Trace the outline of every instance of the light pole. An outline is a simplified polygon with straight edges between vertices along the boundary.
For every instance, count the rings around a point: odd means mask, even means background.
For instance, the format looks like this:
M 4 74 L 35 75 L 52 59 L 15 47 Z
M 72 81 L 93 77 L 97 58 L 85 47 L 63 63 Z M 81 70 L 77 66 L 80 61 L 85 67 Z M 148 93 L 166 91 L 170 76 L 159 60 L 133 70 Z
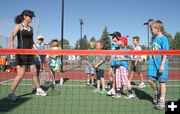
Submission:
M 80 24 L 80 38 L 81 40 L 80 45 L 81 50 L 82 48 L 82 25 L 84 24 L 82 19 L 79 20 Z
M 149 36 L 150 24 L 151 21 L 152 23 L 153 19 L 148 19 L 148 21 L 143 24 L 146 25 L 147 25 L 147 29 L 148 41 L 148 51 L 149 49 L 149 42 L 150 44 L 149 39 L 150 39 Z
M 61 12 L 62 10 L 61 15 L 61 47 L 63 51 L 63 44 L 64 30 L 64 0 L 62 0 L 62 5 L 61 3 L 62 7 Z M 61 72 L 63 72 L 63 55 L 61 55 L 61 65 L 62 63 L 61 68 Z

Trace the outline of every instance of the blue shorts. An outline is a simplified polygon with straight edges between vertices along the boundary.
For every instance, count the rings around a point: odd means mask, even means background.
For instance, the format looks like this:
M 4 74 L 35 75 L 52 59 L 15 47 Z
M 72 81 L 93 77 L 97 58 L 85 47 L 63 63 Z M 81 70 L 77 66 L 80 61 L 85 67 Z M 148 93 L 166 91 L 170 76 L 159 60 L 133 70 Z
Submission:
M 95 70 L 93 67 L 94 66 L 87 65 L 86 68 L 85 73 L 88 74 L 94 74 Z
M 167 78 L 161 78 L 153 76 L 148 76 L 148 79 L 152 81 L 156 81 L 157 80 L 161 83 L 166 83 L 167 82 Z

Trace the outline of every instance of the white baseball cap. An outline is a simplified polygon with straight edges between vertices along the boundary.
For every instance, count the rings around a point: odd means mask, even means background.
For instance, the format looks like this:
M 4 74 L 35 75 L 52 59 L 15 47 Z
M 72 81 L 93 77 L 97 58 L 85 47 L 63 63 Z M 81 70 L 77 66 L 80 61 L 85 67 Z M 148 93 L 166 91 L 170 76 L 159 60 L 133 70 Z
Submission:
M 40 34 L 40 35 L 37 36 L 37 40 L 42 39 L 44 39 L 44 36 Z

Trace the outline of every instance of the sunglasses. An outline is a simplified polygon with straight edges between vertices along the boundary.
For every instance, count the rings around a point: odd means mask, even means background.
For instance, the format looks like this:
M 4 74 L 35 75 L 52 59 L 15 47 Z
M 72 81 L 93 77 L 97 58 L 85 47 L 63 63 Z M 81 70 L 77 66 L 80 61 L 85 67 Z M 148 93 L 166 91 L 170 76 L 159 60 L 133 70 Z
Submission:
M 34 17 L 27 15 L 25 15 L 31 18 L 32 19 Z
M 41 39 L 37 39 L 40 41 L 44 41 L 44 39 L 40 38 Z

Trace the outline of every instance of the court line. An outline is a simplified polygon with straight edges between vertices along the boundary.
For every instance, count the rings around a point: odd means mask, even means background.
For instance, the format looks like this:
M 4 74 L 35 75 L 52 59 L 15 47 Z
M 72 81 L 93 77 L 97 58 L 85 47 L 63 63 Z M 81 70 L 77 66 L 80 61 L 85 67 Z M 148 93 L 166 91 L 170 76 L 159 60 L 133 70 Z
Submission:
M 73 85 L 69 84 L 69 85 L 66 84 L 62 85 L 56 84 L 55 86 L 69 87 L 87 87 L 85 86 L 89 87 L 88 86 L 84 84 L 83 85 L 79 84 L 81 85 Z M 23 86 L 32 86 L 32 84 L 19 83 L 21 84 L 18 85 Z M 180 85 L 165 85 L 168 87 L 180 87 Z M 11 85 L 11 83 L 0 83 L 0 85 Z M 146 87 L 150 87 L 150 85 L 146 85 Z M 132 86 L 135 87 L 137 86 Z
M 8 79 L 10 80 L 1 81 L 0 84 L 2 83 L 6 83 L 13 80 L 14 79 Z

